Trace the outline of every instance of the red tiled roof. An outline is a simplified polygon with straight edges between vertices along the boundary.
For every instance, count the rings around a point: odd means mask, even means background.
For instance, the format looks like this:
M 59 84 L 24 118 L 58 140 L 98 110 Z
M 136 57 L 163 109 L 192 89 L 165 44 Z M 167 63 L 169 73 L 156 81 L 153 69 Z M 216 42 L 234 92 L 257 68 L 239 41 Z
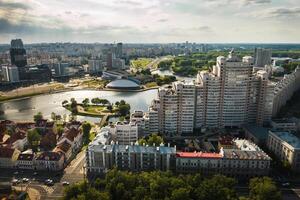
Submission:
M 57 161 L 61 159 L 62 155 L 61 153 L 57 152 L 44 152 L 40 153 L 37 157 L 36 160 L 42 160 L 53 161 Z
M 176 157 L 189 158 L 222 158 L 222 155 L 220 154 L 215 153 L 211 153 L 195 152 L 177 152 L 176 155 Z
M 61 143 L 57 146 L 55 148 L 53 151 L 55 152 L 60 150 L 64 152 L 64 153 L 68 152 L 68 151 L 71 147 L 71 146 L 67 141 L 63 141 L 65 142 Z
M 75 139 L 81 131 L 80 129 L 70 128 L 72 129 L 68 129 L 63 135 L 63 137 L 65 137 L 69 140 L 73 142 L 74 141 L 74 137 Z
M 11 135 L 11 137 L 4 143 L 7 144 L 12 144 L 18 140 L 21 140 L 27 137 L 25 136 L 27 135 L 25 131 L 21 130 L 18 130 L 18 131 Z

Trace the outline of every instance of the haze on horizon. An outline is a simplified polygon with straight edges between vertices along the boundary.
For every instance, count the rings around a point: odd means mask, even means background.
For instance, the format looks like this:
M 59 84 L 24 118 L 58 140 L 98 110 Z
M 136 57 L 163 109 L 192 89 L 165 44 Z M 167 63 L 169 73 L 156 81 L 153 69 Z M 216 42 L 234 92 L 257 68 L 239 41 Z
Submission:
M 186 41 L 210 43 L 236 43 L 240 42 L 253 43 L 300 43 L 300 9 L 299 0 L 50 0 L 0 0 L 0 43 L 9 43 L 12 38 L 21 38 L 26 43 L 51 42 L 106 42 L 119 41 L 131 43 L 155 43 L 182 42 Z

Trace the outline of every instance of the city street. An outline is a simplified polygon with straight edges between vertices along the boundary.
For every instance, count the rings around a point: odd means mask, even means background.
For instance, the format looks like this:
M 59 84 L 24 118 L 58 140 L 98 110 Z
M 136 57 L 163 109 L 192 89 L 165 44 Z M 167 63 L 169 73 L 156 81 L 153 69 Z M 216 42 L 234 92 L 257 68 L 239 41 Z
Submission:
M 7 169 L 0 171 L 0 182 L 10 182 L 14 178 L 19 179 L 28 178 L 30 182 L 18 184 L 16 188 L 20 190 L 27 191 L 30 187 L 39 193 L 36 198 L 44 200 L 47 199 L 57 199 L 63 197 L 63 190 L 65 186 L 62 185 L 62 182 L 65 181 L 69 182 L 71 184 L 85 180 L 84 179 L 84 169 L 83 169 L 85 161 L 85 151 L 81 151 L 72 161 L 65 169 L 63 173 L 55 172 L 39 172 L 35 176 L 33 170 L 25 170 Z M 44 183 L 46 179 L 52 179 L 55 184 L 52 186 L 48 186 Z M 18 174 L 14 173 L 18 172 Z

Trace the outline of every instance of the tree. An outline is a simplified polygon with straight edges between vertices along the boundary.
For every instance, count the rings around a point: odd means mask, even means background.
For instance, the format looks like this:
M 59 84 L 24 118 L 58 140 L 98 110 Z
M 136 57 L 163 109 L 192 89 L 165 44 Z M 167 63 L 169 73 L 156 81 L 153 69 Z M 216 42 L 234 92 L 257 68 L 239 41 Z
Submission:
M 51 118 L 54 122 L 56 119 L 56 115 L 53 111 L 51 114 Z
M 98 98 L 92 98 L 91 102 L 94 104 L 100 104 L 101 102 L 100 98 L 96 97 Z
M 27 137 L 28 142 L 31 148 L 35 151 L 37 151 L 37 148 L 40 143 L 41 137 L 41 136 L 37 129 L 30 129 L 32 130 L 28 130 Z
M 105 192 L 100 192 L 95 189 L 96 188 L 91 187 L 91 185 L 86 182 L 81 182 L 83 183 L 77 183 L 64 189 L 64 195 L 62 199 L 65 200 L 75 199 L 84 200 L 90 200 L 94 199 L 101 200 L 109 200 L 109 195 Z
M 35 123 L 36 123 L 44 118 L 43 117 L 43 116 L 41 112 L 38 112 L 37 114 L 33 116 Z
M 67 99 L 66 101 L 65 99 L 62 103 L 62 106 L 66 106 L 68 103 Z
M 158 146 L 162 143 L 164 143 L 163 138 L 157 134 L 152 134 L 148 136 L 144 138 L 143 138 L 138 141 L 140 145 L 147 144 L 145 145 L 154 146 L 152 145 Z
M 121 100 L 118 105 L 119 113 L 120 116 L 125 116 L 130 114 L 130 105 L 123 100 Z
M 171 198 L 169 199 L 174 200 L 187 200 L 191 199 L 190 196 L 190 191 L 186 188 L 178 188 L 180 189 L 176 189 L 172 191 Z
M 77 114 L 78 110 L 77 109 L 77 101 L 73 98 L 71 98 L 71 106 L 70 104 L 71 111 L 73 114 Z
M 197 199 L 200 200 L 217 200 L 215 199 L 224 200 L 237 200 L 237 195 L 234 189 L 234 184 L 235 186 L 236 182 L 234 179 L 230 178 L 220 175 L 216 175 L 212 177 L 214 178 L 209 179 L 205 179 L 196 190 Z
M 89 102 L 90 102 L 88 98 L 85 98 L 82 102 L 83 106 L 86 107 L 88 106 Z
M 90 123 L 86 122 L 85 121 L 82 125 L 83 137 L 84 144 L 87 144 L 89 142 L 89 138 L 90 132 L 92 127 Z
M 249 186 L 250 192 L 249 196 L 251 200 L 278 200 L 282 199 L 281 193 L 274 183 L 271 178 L 267 177 L 264 177 L 260 178 L 251 178 Z

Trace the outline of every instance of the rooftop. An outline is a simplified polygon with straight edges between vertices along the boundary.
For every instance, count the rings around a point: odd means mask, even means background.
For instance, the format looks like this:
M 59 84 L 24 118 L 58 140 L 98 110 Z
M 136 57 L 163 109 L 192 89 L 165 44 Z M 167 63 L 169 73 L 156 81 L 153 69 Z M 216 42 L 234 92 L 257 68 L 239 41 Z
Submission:
M 269 132 L 269 129 L 262 127 L 261 127 L 254 125 L 248 125 L 244 127 L 244 128 L 258 139 L 261 140 L 266 140 L 268 136 Z
M 269 132 L 271 133 L 280 138 L 280 139 L 284 141 L 293 147 L 293 148 L 300 149 L 300 139 L 294 135 L 288 132 Z
M 109 85 L 108 83 L 106 87 L 109 88 L 128 88 L 137 89 L 141 87 L 136 83 L 133 81 L 126 79 L 117 79 L 119 80 L 115 80 L 109 83 Z
M 177 154 L 176 152 L 176 157 L 187 158 L 217 158 L 215 159 L 219 158 L 221 158 L 224 157 L 220 154 L 216 153 L 211 153 L 195 152 L 178 152 Z

